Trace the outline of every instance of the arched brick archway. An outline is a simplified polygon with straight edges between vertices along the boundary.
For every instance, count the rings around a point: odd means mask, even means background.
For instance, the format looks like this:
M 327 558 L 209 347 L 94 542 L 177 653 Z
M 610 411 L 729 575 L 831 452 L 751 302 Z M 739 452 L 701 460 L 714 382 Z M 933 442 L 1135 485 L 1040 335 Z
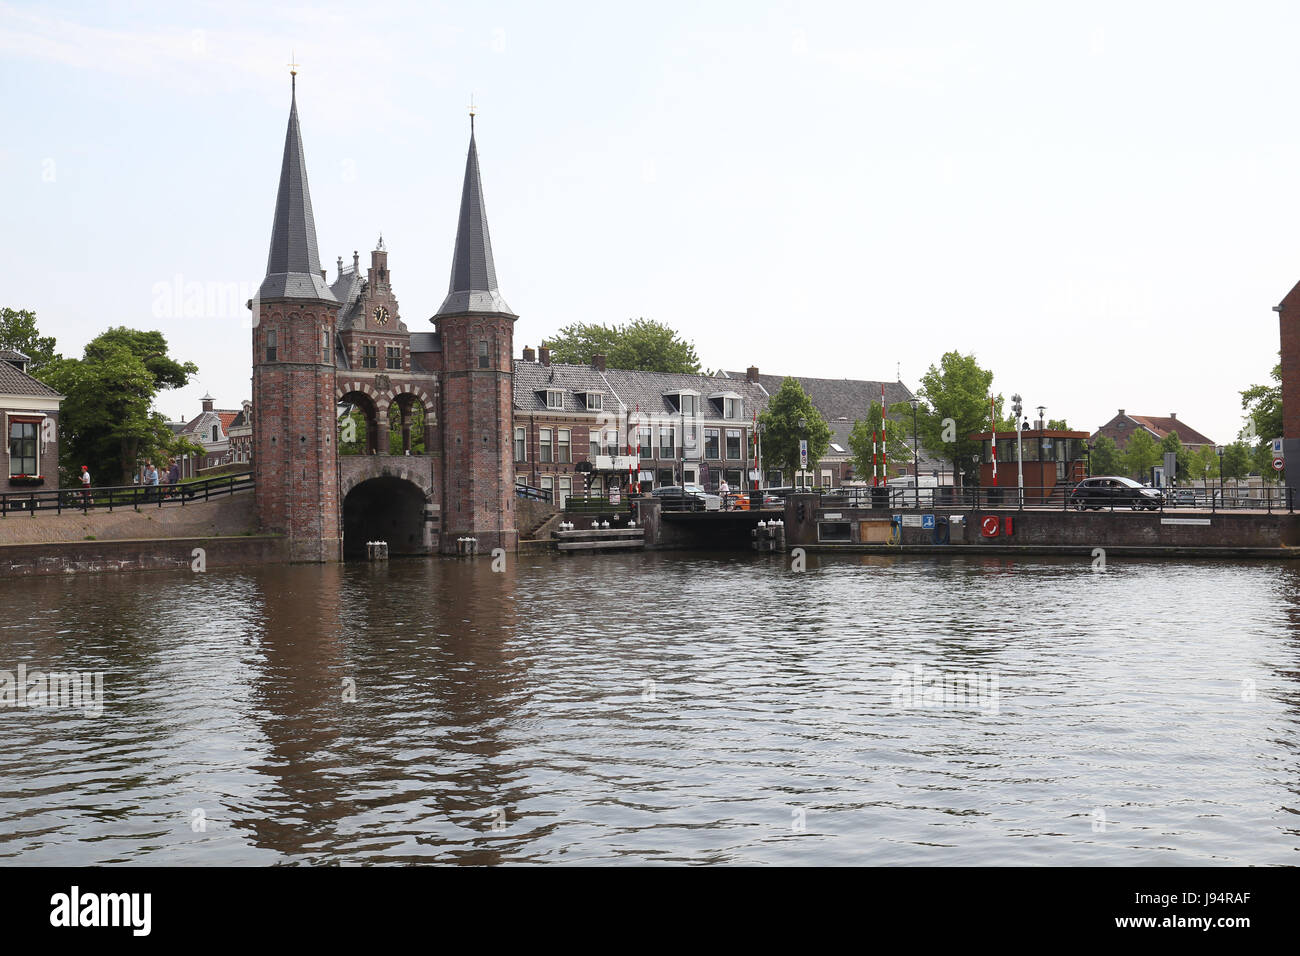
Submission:
M 344 558 L 365 557 L 367 541 L 381 540 L 388 542 L 390 555 L 428 554 L 433 551 L 429 514 L 430 498 L 419 486 L 405 479 L 389 475 L 381 475 L 356 481 L 342 496 L 342 517 Z
M 387 453 L 387 429 L 386 402 L 381 406 L 373 389 L 367 388 L 354 388 L 348 389 L 336 388 L 336 401 L 341 406 L 352 406 L 361 412 L 364 417 L 366 426 L 365 443 L 361 453 L 371 455 Z M 342 433 L 339 440 L 341 448 L 347 436 Z

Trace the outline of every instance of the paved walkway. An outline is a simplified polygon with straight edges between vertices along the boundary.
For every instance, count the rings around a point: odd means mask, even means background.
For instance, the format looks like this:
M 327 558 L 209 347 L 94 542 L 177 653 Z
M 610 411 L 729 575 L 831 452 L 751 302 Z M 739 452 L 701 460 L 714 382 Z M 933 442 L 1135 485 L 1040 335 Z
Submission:
M 61 514 L 37 511 L 36 515 L 11 513 L 0 520 L 0 544 L 28 544 L 57 541 L 105 540 L 231 536 L 257 532 L 253 493 L 249 491 L 181 506 L 170 504 L 161 508 L 142 506 L 138 513 L 130 508 L 116 509 L 112 512 L 93 510 L 87 514 L 77 511 L 65 511 Z

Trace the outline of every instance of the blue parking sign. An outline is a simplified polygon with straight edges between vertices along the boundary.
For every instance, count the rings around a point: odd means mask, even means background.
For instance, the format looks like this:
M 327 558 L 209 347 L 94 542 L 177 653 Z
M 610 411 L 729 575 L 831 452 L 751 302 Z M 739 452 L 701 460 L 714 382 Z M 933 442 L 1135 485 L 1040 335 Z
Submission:
M 922 515 L 922 528 L 932 530 L 935 528 L 935 516 L 932 514 Z

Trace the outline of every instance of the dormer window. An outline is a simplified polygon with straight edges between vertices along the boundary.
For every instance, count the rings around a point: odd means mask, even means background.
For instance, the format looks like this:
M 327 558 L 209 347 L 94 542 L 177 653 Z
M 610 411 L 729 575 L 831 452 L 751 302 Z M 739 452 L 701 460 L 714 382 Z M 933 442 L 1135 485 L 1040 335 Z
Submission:
M 724 417 L 733 420 L 743 418 L 743 408 L 744 404 L 743 399 L 737 398 L 725 398 Z
M 546 396 L 546 407 L 549 409 L 555 409 L 562 410 L 564 407 L 564 392 L 561 390 L 547 390 L 545 394 Z
M 586 408 L 590 411 L 600 411 L 603 407 L 603 394 L 595 392 L 590 392 L 586 394 Z
M 219 425 L 213 425 L 211 429 L 211 441 L 215 443 L 219 440 Z
M 682 394 L 680 397 L 680 410 L 682 415 L 686 417 L 695 417 L 698 413 L 698 396 L 691 394 Z

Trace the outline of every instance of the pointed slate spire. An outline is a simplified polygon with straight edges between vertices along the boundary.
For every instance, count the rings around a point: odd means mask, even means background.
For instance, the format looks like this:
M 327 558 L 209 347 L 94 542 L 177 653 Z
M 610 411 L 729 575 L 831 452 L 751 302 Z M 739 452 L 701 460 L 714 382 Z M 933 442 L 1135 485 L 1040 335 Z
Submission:
M 266 299 L 280 299 L 337 302 L 321 274 L 315 229 L 296 103 L 296 76 L 287 130 L 266 275 L 259 289 L 259 297 Z
M 471 136 L 466 166 L 455 249 L 448 294 L 435 316 L 481 313 L 514 316 L 498 289 L 480 177 L 478 158 L 471 114 Z

